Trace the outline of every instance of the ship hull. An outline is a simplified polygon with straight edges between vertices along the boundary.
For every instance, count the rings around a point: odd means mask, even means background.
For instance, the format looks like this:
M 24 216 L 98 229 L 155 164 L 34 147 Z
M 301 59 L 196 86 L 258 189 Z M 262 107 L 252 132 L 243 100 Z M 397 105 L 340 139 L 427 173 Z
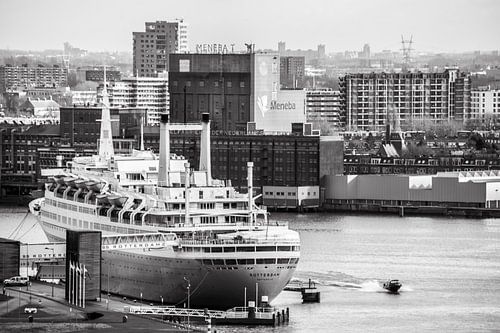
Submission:
M 102 252 L 103 261 L 101 268 L 101 287 L 102 291 L 134 299 L 138 301 L 161 303 L 181 306 L 188 305 L 188 284 L 190 285 L 189 292 L 189 305 L 193 308 L 206 308 L 226 310 L 235 306 L 242 306 L 249 301 L 261 300 L 263 296 L 267 296 L 269 303 L 281 292 L 291 278 L 296 268 L 296 264 L 290 265 L 220 265 L 216 266 L 202 264 L 202 260 L 180 256 L 171 249 L 151 249 L 146 251 L 140 250 L 133 250 L 121 251 L 111 250 Z M 41 224 L 50 241 L 65 241 L 65 230 L 49 228 Z

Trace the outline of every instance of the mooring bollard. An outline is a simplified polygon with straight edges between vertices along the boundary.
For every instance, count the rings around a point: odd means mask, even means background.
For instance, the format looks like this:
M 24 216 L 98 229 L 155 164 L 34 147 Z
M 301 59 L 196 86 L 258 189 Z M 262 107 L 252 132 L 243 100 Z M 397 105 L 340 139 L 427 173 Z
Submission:
M 207 324 L 207 332 L 210 333 L 211 333 L 211 317 L 207 317 L 209 318 L 206 318 Z
M 127 323 L 128 319 L 128 317 L 129 316 L 125 315 L 122 317 L 122 321 L 123 323 Z
M 30 315 L 28 318 L 28 322 L 31 323 L 33 323 L 33 316 Z

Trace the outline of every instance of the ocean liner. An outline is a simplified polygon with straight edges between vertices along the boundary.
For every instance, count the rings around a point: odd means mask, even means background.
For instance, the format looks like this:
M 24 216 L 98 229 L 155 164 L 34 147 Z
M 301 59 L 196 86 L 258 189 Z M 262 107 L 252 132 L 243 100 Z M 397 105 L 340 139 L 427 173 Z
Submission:
M 101 231 L 103 236 L 114 235 L 160 235 L 169 242 L 146 248 L 129 247 L 102 251 L 101 286 L 103 291 L 134 298 L 177 305 L 186 304 L 189 292 L 191 306 L 225 309 L 244 305 L 246 301 L 259 301 L 263 295 L 270 302 L 281 292 L 294 274 L 300 255 L 300 239 L 298 233 L 289 229 L 286 224 L 268 221 L 266 211 L 254 203 L 252 181 L 252 162 L 248 162 L 248 194 L 240 194 L 226 181 L 212 179 L 210 153 L 210 123 L 208 114 L 203 114 L 201 124 L 171 124 L 166 113 L 161 115 L 159 156 L 142 148 L 127 155 L 114 155 L 108 97 L 104 87 L 99 154 L 91 157 L 77 157 L 67 164 L 62 174 L 52 178 L 45 186 L 44 196 L 39 203 L 39 222 L 50 241 L 64 241 L 67 229 Z M 170 134 L 172 130 L 201 131 L 200 170 L 193 170 L 185 158 L 170 153 Z

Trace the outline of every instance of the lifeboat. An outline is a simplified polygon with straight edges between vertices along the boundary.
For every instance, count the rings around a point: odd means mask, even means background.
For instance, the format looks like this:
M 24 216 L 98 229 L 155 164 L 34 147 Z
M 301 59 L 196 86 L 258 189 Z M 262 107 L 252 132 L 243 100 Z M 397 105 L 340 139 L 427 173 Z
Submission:
M 87 181 L 85 184 L 85 185 L 89 191 L 100 192 L 101 189 L 103 185 L 102 183 L 94 181 Z
M 88 181 L 81 179 L 79 179 L 74 182 L 74 183 L 77 188 L 83 189 L 87 188 L 86 187 L 85 183 Z
M 117 206 L 123 206 L 123 204 L 127 201 L 127 197 L 116 195 L 109 195 L 107 198 L 110 203 L 111 204 Z
M 106 194 L 100 194 L 96 196 L 97 202 L 100 204 L 109 204 L 108 195 Z
M 64 185 L 65 184 L 64 179 L 66 177 L 62 176 L 55 176 L 54 178 L 55 182 L 61 185 Z
M 75 187 L 75 181 L 79 179 L 78 178 L 72 177 L 64 177 L 63 180 L 64 184 L 66 184 L 66 185 L 71 187 Z

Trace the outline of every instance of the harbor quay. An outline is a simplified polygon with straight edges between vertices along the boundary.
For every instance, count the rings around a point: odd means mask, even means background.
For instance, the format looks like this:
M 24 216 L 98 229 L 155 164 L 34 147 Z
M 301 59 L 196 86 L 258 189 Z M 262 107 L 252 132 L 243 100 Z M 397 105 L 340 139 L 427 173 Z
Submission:
M 52 284 L 36 281 L 32 281 L 29 286 L 4 288 L 0 297 L 0 332 L 23 332 L 27 330 L 34 330 L 38 332 L 71 331 L 104 330 L 108 332 L 131 332 L 147 327 L 149 332 L 178 332 L 187 330 L 180 324 L 176 324 L 166 321 L 152 320 L 146 317 L 135 315 L 129 313 L 123 314 L 124 306 L 135 304 L 132 299 L 128 302 L 117 296 L 103 296 L 100 301 L 88 302 L 85 309 L 69 305 L 64 298 L 64 287 L 55 285 L 53 298 L 51 294 Z M 190 330 L 197 331 L 195 326 Z

